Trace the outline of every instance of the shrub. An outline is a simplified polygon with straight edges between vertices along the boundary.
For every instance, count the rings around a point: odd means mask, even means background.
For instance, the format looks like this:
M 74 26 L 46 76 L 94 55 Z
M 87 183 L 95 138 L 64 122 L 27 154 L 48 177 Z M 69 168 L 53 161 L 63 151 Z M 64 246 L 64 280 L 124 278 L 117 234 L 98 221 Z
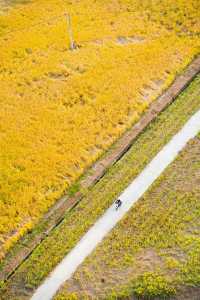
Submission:
M 175 289 L 169 281 L 162 275 L 156 273 L 150 272 L 145 272 L 143 275 L 139 276 L 137 280 L 134 282 L 133 287 L 133 291 L 136 296 L 141 296 L 151 298 L 158 296 L 165 298 L 175 294 Z

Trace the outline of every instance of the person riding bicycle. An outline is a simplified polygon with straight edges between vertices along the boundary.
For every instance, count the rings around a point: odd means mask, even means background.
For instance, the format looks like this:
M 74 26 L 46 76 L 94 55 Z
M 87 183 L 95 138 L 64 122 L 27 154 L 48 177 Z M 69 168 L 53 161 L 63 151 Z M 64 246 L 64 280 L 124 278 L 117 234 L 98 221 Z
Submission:
M 118 209 L 122 204 L 122 201 L 119 199 L 118 198 L 115 202 L 115 203 Z

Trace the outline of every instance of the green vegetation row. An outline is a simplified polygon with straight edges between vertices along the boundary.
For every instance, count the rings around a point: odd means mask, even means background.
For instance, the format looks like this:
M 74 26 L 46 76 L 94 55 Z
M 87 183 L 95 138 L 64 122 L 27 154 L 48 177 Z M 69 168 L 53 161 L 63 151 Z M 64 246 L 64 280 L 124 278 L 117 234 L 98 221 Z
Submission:
M 175 102 L 171 105 L 146 129 L 144 133 L 140 135 L 126 155 L 112 167 L 111 167 L 107 173 L 85 196 L 79 205 L 65 217 L 64 221 L 53 231 L 47 239 L 42 242 L 29 258 L 18 270 L 2 289 L 1 299 L 26 299 L 48 274 L 75 245 L 85 232 L 94 224 L 97 219 L 122 191 L 142 170 L 145 166 L 183 125 L 200 107 L 200 94 L 199 92 L 200 76 L 198 76 L 185 91 L 177 98 Z

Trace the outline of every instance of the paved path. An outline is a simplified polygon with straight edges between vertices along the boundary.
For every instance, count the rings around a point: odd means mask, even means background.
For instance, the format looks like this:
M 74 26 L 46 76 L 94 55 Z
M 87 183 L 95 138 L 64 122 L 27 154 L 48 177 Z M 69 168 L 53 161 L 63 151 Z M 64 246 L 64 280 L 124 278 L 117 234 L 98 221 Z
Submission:
M 94 249 L 127 212 L 137 200 L 138 200 L 165 169 L 176 157 L 180 151 L 184 148 L 188 141 L 196 136 L 200 130 L 200 110 L 194 114 L 188 122 L 184 126 L 162 149 L 145 168 L 133 181 L 119 197 L 124 202 L 117 212 L 114 205 L 111 206 L 100 219 L 96 222 L 71 251 L 52 272 L 44 282 L 36 291 L 31 300 L 50 300 L 55 294 L 63 283 L 71 277 L 77 268 Z

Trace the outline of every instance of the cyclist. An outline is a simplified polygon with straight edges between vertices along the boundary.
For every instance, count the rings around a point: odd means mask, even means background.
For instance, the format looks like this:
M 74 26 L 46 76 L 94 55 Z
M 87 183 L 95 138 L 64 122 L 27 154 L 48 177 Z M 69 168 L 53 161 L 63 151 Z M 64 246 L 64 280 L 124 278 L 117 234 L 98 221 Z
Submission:
M 117 209 L 122 205 L 122 201 L 119 199 L 118 198 L 115 202 L 116 206 L 116 210 Z

